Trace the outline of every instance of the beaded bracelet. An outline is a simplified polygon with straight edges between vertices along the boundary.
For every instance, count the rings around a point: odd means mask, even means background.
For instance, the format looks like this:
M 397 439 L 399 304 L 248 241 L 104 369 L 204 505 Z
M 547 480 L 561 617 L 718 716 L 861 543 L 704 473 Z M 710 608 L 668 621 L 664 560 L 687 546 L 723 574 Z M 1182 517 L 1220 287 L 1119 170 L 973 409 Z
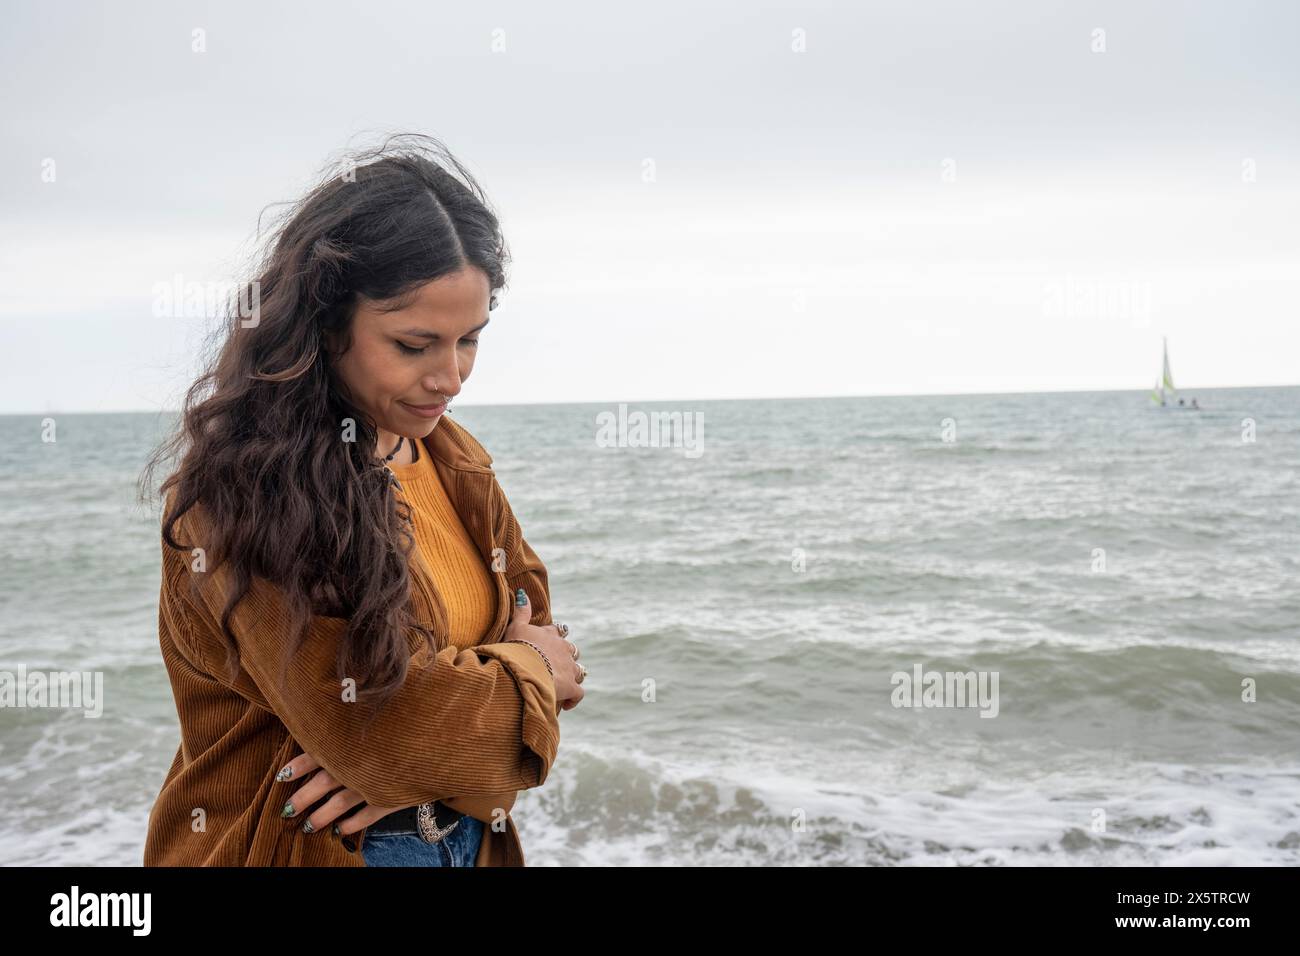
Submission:
M 533 648 L 542 658 L 548 670 L 548 672 L 554 679 L 554 672 L 551 663 L 543 651 L 534 642 L 518 639 L 511 639 L 505 642 L 523 643 Z

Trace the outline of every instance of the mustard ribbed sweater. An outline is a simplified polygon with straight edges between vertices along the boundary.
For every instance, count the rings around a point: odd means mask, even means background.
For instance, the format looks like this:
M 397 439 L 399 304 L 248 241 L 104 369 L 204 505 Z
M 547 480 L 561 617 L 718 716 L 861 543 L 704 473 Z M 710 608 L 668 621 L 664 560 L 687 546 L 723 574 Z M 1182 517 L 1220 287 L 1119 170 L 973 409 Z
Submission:
M 412 463 L 390 463 L 389 467 L 401 483 L 403 495 L 412 508 L 416 542 L 435 580 L 449 616 L 449 641 L 459 648 L 468 648 L 480 643 L 495 620 L 497 592 L 491 573 L 450 500 L 427 450 L 422 450 L 418 460 Z

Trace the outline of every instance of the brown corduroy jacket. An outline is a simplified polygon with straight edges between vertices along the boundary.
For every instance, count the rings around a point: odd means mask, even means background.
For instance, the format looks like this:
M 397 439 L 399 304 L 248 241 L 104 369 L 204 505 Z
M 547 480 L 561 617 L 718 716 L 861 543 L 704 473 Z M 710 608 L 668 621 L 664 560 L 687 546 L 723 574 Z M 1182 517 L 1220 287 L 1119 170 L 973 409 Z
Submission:
M 398 808 L 450 797 L 472 804 L 473 798 L 506 795 L 496 821 L 485 826 L 476 866 L 523 866 L 524 859 L 517 829 L 509 811 L 515 791 L 542 785 L 559 750 L 559 705 L 554 681 L 537 651 L 523 643 L 502 643 L 518 586 L 528 592 L 534 625 L 551 624 L 547 570 L 527 543 L 491 467 L 492 458 L 467 430 L 445 415 L 423 442 L 462 521 L 494 574 L 498 598 L 495 624 L 483 643 L 463 650 L 451 645 L 432 657 L 414 631 L 407 636 L 412 656 L 404 685 L 362 736 L 363 716 L 336 672 L 336 652 L 347 623 L 341 618 L 313 616 L 306 641 L 291 661 L 283 685 L 277 679 L 288 644 L 288 616 L 278 589 L 258 577 L 230 620 L 239 644 L 240 666 L 233 680 L 228 677 L 219 622 L 228 586 L 224 566 L 213 573 L 194 573 L 191 555 L 164 544 L 159 610 L 159 640 L 180 720 L 181 742 L 149 818 L 144 854 L 145 866 L 362 866 L 365 831 L 340 839 L 327 827 L 310 835 L 300 832 L 304 813 L 284 820 L 280 809 L 302 781 L 275 782 L 276 773 L 298 753 L 311 752 L 331 775 L 375 806 Z M 430 625 L 446 616 L 427 568 L 415 548 L 411 565 L 414 607 Z M 202 547 L 201 505 L 176 524 L 175 538 L 182 543 Z

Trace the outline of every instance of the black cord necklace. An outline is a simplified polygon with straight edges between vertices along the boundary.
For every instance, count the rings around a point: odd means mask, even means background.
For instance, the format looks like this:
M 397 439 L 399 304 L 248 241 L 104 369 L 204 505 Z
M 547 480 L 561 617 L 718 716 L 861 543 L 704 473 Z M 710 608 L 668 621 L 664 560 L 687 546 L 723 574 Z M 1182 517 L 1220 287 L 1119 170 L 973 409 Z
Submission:
M 391 462 L 399 452 L 403 445 L 405 440 L 405 436 L 399 436 L 399 441 L 393 451 L 384 458 L 384 462 Z
M 405 440 L 405 436 L 399 436 L 399 441 L 393 452 L 384 457 L 385 467 L 388 470 L 390 478 L 390 483 L 394 485 L 401 491 L 402 485 L 390 468 L 386 465 L 392 461 L 401 449 Z M 419 442 L 413 442 L 413 452 L 412 465 L 419 460 Z
M 399 441 L 397 445 L 391 453 L 384 457 L 384 462 L 391 462 L 399 452 L 404 444 L 405 436 L 399 436 Z M 418 442 L 413 442 L 412 446 L 413 450 L 412 455 L 412 464 L 418 461 L 420 455 Z

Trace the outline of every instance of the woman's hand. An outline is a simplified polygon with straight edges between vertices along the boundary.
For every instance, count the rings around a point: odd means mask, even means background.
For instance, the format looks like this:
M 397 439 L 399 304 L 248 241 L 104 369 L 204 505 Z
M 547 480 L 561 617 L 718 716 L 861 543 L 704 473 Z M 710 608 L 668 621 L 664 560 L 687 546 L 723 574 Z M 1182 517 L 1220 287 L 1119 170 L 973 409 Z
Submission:
M 312 755 L 304 753 L 291 760 L 281 772 L 290 771 L 289 781 L 301 781 L 302 785 L 290 795 L 282 812 L 286 819 L 299 817 L 303 811 L 334 790 L 339 790 L 331 798 L 304 818 L 304 823 L 311 823 L 311 832 L 321 832 L 356 806 L 365 802 L 361 795 L 345 787 L 328 773 Z M 384 808 L 367 805 L 337 824 L 340 835 L 347 836 L 359 831 L 402 807 Z
M 340 791 L 305 818 L 312 826 L 312 832 L 321 832 L 349 810 L 365 801 L 360 795 L 344 787 L 329 774 L 311 754 L 303 753 L 289 762 L 290 780 L 302 780 L 303 784 L 287 798 L 294 811 L 289 817 L 296 817 L 334 789 Z M 486 823 L 493 823 L 511 811 L 518 794 L 513 791 L 500 794 L 441 798 L 451 808 Z M 383 808 L 367 805 L 338 824 L 340 836 L 350 835 L 403 808 Z
M 289 771 L 288 781 L 302 781 L 302 785 L 291 793 L 284 808 L 285 819 L 299 817 L 305 809 L 331 794 L 330 798 L 304 818 L 304 823 L 310 823 L 310 832 L 320 832 L 336 822 L 340 835 L 351 835 L 403 807 L 384 808 L 365 805 L 355 812 L 349 812 L 365 802 L 363 797 L 331 776 L 311 754 L 303 753 L 291 760 L 285 769 Z M 579 670 L 573 645 L 561 636 L 557 625 L 534 626 L 530 624 L 531 608 L 526 592 L 522 592 L 524 604 L 515 604 L 503 640 L 525 640 L 537 645 L 549 659 L 553 670 L 558 702 L 562 710 L 574 709 L 584 696 L 584 691 L 577 681 Z M 485 822 L 486 808 L 510 810 L 518 793 L 504 793 L 499 795 L 441 798 L 449 806 Z
M 557 692 L 557 700 L 563 710 L 573 709 L 582 699 L 585 693 L 577 680 L 579 673 L 575 647 L 571 642 L 560 635 L 559 627 L 555 624 L 536 626 L 529 624 L 532 612 L 526 591 L 519 589 L 516 595 L 522 595 L 523 604 L 515 604 L 503 641 L 518 640 L 528 641 L 538 646 L 550 661 Z

